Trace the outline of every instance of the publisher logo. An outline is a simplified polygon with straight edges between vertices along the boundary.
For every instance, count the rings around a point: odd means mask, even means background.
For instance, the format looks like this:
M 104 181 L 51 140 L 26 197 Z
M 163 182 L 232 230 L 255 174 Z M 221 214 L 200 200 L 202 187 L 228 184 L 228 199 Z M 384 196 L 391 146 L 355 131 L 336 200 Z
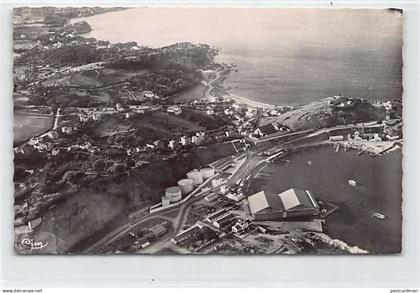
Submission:
M 48 244 L 48 242 L 43 243 L 42 241 L 35 241 L 31 238 L 24 238 L 21 242 L 22 246 L 29 249 L 34 250 L 39 250 L 45 248 Z

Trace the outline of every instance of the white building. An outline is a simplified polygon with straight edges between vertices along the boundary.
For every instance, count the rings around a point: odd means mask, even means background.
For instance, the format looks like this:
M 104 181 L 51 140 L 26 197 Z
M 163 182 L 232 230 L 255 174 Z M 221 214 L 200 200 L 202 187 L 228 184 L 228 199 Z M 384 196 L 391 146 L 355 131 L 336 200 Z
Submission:
M 175 144 L 174 140 L 170 140 L 168 144 L 168 147 L 172 149 L 174 149 L 174 142 Z
M 63 126 L 61 129 L 62 133 L 71 134 L 73 130 L 72 127 L 68 126 Z
M 226 197 L 237 202 L 238 202 L 244 199 L 245 198 L 242 192 L 238 192 L 236 193 L 228 192 L 230 193 L 226 194 Z
M 212 179 L 212 186 L 213 188 L 218 186 L 224 183 L 225 183 L 226 180 L 223 178 L 218 178 L 216 179 Z
M 83 115 L 79 115 L 79 118 L 80 122 L 87 122 L 89 119 L 87 116 Z
M 193 136 L 192 135 L 191 140 L 193 144 L 197 144 L 201 141 L 200 140 L 197 136 Z
M 232 232 L 236 234 L 239 234 L 243 232 L 249 227 L 250 223 L 249 221 L 241 221 L 241 220 L 237 222 L 236 223 L 233 227 L 232 225 Z
M 101 117 L 99 113 L 94 113 L 92 114 L 92 118 L 95 122 L 96 121 L 100 120 Z
M 149 98 L 154 98 L 155 96 L 155 94 L 151 91 L 144 91 L 143 94 L 144 97 Z

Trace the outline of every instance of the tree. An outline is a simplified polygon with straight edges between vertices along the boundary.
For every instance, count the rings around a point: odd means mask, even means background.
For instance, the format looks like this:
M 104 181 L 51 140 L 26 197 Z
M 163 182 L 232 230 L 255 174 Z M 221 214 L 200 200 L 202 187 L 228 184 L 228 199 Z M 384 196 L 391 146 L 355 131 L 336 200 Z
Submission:
M 122 164 L 116 164 L 114 168 L 114 173 L 118 174 L 123 173 L 125 172 L 127 168 L 126 169 L 126 165 Z
M 103 171 L 105 169 L 106 165 L 103 159 L 97 159 L 93 164 L 93 169 L 97 171 Z

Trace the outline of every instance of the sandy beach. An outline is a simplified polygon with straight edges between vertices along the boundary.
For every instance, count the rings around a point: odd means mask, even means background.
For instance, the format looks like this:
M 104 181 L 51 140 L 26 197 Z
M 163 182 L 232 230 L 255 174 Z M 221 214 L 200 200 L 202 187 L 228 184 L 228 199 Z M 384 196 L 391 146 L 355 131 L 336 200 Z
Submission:
M 226 98 L 230 98 L 234 100 L 238 104 L 245 104 L 254 107 L 266 109 L 273 109 L 277 106 L 275 105 L 273 105 L 259 102 L 248 99 L 249 98 L 242 97 L 228 93 L 228 94 L 225 95 Z
M 245 104 L 253 107 L 260 108 L 268 109 L 277 107 L 275 106 L 277 105 L 273 105 L 260 102 L 254 101 L 248 98 L 243 97 L 229 93 L 223 86 L 223 82 L 222 78 L 230 72 L 230 68 L 225 65 L 226 64 L 221 64 L 223 68 L 220 70 L 216 72 L 216 76 L 213 80 L 209 81 L 208 82 L 208 88 L 205 95 L 208 99 L 211 96 L 213 96 L 212 91 L 213 90 L 215 86 L 214 85 L 215 83 L 219 83 L 219 85 L 226 93 L 221 96 L 225 99 L 230 99 L 234 100 L 237 104 Z

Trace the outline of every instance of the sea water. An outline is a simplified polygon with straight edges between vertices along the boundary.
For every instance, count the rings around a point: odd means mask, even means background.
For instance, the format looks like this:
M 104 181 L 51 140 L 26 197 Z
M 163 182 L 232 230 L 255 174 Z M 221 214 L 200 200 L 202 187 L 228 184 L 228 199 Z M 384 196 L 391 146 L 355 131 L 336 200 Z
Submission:
M 140 45 L 160 47 L 180 42 L 204 43 L 221 48 L 221 53 L 218 60 L 229 64 L 233 62 L 238 66 L 226 77 L 225 86 L 233 93 L 257 101 L 274 104 L 303 104 L 329 96 L 341 93 L 351 96 L 366 98 L 372 101 L 378 100 L 401 99 L 402 91 L 401 81 L 402 63 L 401 51 L 402 43 L 402 17 L 399 12 L 391 10 L 335 9 L 282 9 L 198 8 L 135 8 L 84 18 L 94 30 L 85 36 L 113 42 L 122 42 L 135 41 Z

